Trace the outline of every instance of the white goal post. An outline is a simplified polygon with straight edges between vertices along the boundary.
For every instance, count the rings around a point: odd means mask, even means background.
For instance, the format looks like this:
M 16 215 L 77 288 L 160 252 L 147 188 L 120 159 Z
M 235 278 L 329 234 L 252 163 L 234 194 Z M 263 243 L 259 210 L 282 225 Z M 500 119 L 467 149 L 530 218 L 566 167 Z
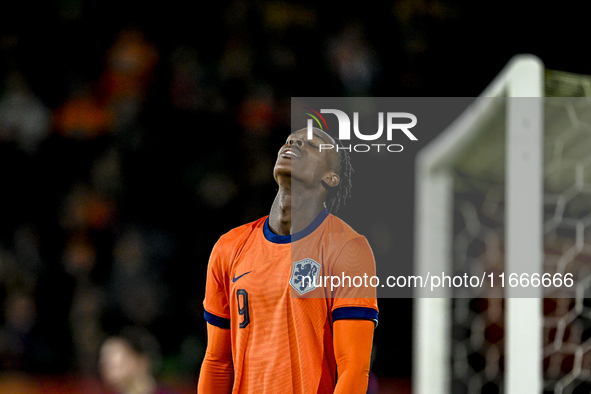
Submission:
M 544 98 L 544 67 L 540 59 L 531 55 L 520 55 L 513 58 L 480 96 L 443 132 L 419 152 L 416 161 L 415 276 L 452 271 L 453 203 L 454 177 L 451 170 L 458 157 L 478 136 L 481 125 L 497 112 L 494 106 L 504 105 L 505 125 L 504 235 L 506 272 L 543 272 L 543 157 L 544 111 L 543 100 L 510 98 Z M 426 288 L 418 287 L 414 292 L 413 367 L 412 385 L 414 394 L 447 394 L 452 392 L 451 373 L 452 295 L 447 288 L 438 288 L 435 293 Z M 532 289 L 527 298 L 512 298 L 515 294 L 510 286 L 505 291 L 505 332 L 504 393 L 511 394 L 541 394 L 543 385 L 542 352 L 544 319 L 541 290 Z M 509 97 L 505 100 L 491 100 L 490 97 Z

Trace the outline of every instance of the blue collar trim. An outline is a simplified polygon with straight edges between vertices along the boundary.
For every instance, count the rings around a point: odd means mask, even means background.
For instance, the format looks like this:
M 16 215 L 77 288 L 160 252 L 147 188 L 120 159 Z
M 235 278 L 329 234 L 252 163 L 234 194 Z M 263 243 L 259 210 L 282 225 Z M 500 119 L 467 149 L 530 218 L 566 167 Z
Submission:
M 329 214 L 327 210 L 323 209 L 313 221 L 304 229 L 292 235 L 279 235 L 274 233 L 270 228 L 269 223 L 268 225 L 269 218 L 266 219 L 264 224 L 263 231 L 265 238 L 269 241 L 278 244 L 284 244 L 294 242 L 299 240 L 309 235 L 320 226 Z

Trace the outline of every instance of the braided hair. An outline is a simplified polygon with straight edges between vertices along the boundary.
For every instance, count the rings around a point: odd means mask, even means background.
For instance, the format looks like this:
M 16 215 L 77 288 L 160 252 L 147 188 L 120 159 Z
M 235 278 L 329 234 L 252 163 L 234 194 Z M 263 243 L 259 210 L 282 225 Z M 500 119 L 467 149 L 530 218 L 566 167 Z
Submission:
M 335 169 L 340 177 L 340 182 L 338 186 L 330 188 L 326 199 L 326 206 L 329 212 L 333 214 L 337 212 L 341 205 L 345 205 L 345 201 L 351 196 L 352 181 L 351 179 L 353 171 L 350 155 L 344 148 L 340 140 L 334 137 L 336 147 L 340 147 L 341 149 L 337 149 L 338 161 Z

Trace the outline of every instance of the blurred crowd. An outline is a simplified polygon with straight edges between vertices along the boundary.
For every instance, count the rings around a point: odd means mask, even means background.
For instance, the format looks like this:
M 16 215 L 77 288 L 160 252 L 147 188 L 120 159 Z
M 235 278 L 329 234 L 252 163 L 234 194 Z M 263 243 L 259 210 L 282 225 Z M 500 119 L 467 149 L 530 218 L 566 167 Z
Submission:
M 183 227 L 188 222 L 169 216 L 166 224 L 153 219 L 152 214 L 163 210 L 143 203 L 158 204 L 150 194 L 171 194 L 162 204 L 175 204 L 177 190 L 161 183 L 161 178 L 178 178 L 184 167 L 153 177 L 155 168 L 145 168 L 142 162 L 159 153 L 143 141 L 143 111 L 160 59 L 159 49 L 147 40 L 139 27 L 123 27 L 105 54 L 103 69 L 94 81 L 72 74 L 64 101 L 51 108 L 32 88 L 25 73 L 19 68 L 18 37 L 12 37 L 14 46 L 3 47 L 7 56 L 0 107 L 0 180 L 2 187 L 0 239 L 0 287 L 3 305 L 3 317 L 0 332 L 0 368 L 38 373 L 70 372 L 92 373 L 96 370 L 100 345 L 106 337 L 129 325 L 144 327 L 158 335 L 174 337 L 163 341 L 169 353 L 176 350 L 179 363 L 194 372 L 203 351 L 192 297 L 198 297 L 199 272 L 204 262 L 186 257 L 178 261 L 183 252 L 176 250 L 179 233 L 186 231 L 197 238 L 199 233 Z M 179 269 L 194 275 L 194 285 L 180 291 L 172 292 Z M 174 96 L 171 82 L 170 97 Z
M 130 10 L 113 17 L 108 10 L 114 3 L 95 5 L 83 0 L 72 0 L 40 5 L 44 18 L 30 19 L 24 5 L 2 14 L 0 32 L 0 300 L 0 370 L 38 374 L 98 374 L 101 344 L 128 326 L 145 329 L 156 339 L 160 353 L 159 372 L 196 378 L 206 344 L 202 303 L 208 255 L 217 238 L 229 229 L 267 214 L 276 188 L 271 174 L 276 152 L 290 129 L 290 96 L 352 96 L 420 94 L 427 82 L 428 44 L 436 40 L 435 27 L 454 20 L 456 10 L 444 2 L 400 0 L 375 9 L 358 10 L 336 20 L 331 7 L 309 2 L 258 1 L 236 0 L 206 5 L 195 15 L 173 3 L 168 10 L 139 11 L 139 4 L 129 3 Z

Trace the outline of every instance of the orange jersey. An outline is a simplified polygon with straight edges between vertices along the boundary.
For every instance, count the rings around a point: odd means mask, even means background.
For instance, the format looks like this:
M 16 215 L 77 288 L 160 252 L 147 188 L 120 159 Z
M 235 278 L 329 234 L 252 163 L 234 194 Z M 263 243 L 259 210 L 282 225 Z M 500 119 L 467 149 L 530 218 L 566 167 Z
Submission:
M 337 377 L 332 330 L 333 321 L 341 319 L 367 319 L 377 322 L 378 312 L 375 288 L 350 285 L 331 289 L 329 280 L 324 287 L 323 276 L 349 277 L 375 276 L 375 261 L 367 240 L 340 219 L 324 210 L 306 229 L 291 236 L 278 236 L 270 230 L 267 217 L 234 229 L 221 237 L 213 248 L 209 263 L 204 307 L 207 323 L 231 330 L 231 341 L 234 370 L 233 394 L 250 393 L 264 394 L 270 393 L 318 394 L 333 393 Z

